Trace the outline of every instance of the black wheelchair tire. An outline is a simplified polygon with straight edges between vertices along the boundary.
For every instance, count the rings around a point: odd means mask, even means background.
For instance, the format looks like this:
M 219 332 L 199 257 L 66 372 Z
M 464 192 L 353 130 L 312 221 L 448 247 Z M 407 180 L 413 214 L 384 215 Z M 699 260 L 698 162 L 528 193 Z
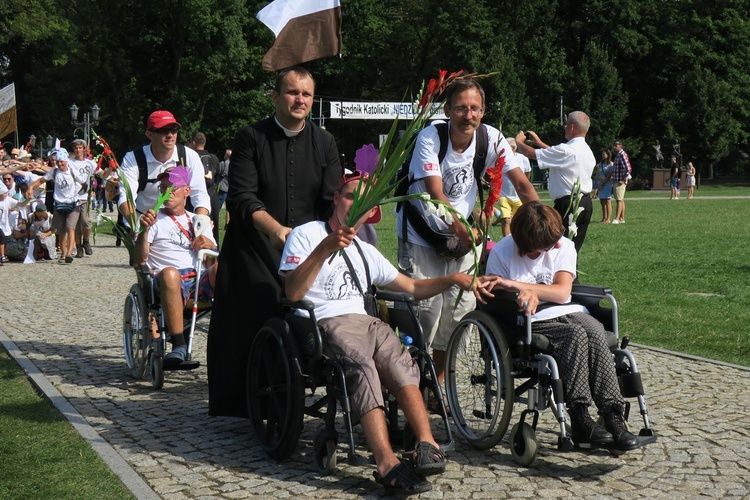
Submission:
M 155 351 L 152 349 L 150 358 L 151 378 L 151 384 L 154 389 L 159 389 L 163 388 L 164 380 L 163 355 L 157 355 Z
M 488 314 L 478 311 L 473 311 L 465 316 L 459 323 L 451 335 L 446 352 L 446 393 L 452 418 L 460 435 L 475 449 L 486 450 L 496 446 L 506 433 L 512 415 L 514 395 L 514 383 L 511 374 L 511 358 L 508 346 L 499 324 Z M 482 402 L 477 410 L 476 400 Z
M 142 379 L 147 365 L 150 327 L 148 317 L 148 310 L 143 289 L 137 284 L 133 284 L 125 301 L 123 316 L 123 341 L 125 361 L 133 377 L 137 379 Z
M 281 460 L 288 458 L 296 448 L 301 434 L 304 412 L 304 383 L 291 359 L 287 324 L 282 319 L 271 319 L 259 331 L 250 349 L 247 372 L 247 398 L 248 412 L 253 430 L 261 446 L 272 459 Z

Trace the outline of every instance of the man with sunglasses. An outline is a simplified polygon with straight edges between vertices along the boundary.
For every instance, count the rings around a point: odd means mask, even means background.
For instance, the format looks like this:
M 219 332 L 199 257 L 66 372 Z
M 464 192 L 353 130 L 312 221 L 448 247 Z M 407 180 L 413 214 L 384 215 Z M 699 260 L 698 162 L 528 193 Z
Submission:
M 126 154 L 118 173 L 121 178 L 125 177 L 131 189 L 137 213 L 142 214 L 155 206 L 159 195 L 158 176 L 170 168 L 180 165 L 186 167 L 190 174 L 190 194 L 191 210 L 197 214 L 210 215 L 210 200 L 204 180 L 205 170 L 199 156 L 195 151 L 177 143 L 180 125 L 170 111 L 156 110 L 148 117 L 145 136 L 150 139 L 150 144 Z M 123 216 L 132 213 L 133 208 L 128 205 L 126 190 L 122 188 L 119 195 L 118 206 Z

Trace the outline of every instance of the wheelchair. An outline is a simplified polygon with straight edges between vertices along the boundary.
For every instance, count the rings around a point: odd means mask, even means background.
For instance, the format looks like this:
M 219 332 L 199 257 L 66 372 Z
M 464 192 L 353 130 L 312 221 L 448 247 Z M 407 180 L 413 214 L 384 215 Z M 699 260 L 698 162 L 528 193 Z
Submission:
M 355 451 L 353 423 L 343 367 L 334 359 L 324 354 L 324 345 L 312 302 L 304 300 L 295 303 L 282 298 L 283 318 L 273 318 L 263 326 L 252 343 L 248 359 L 246 400 L 253 430 L 261 446 L 270 457 L 280 461 L 288 458 L 298 445 L 305 415 L 323 419 L 325 424 L 314 438 L 313 449 L 316 466 L 323 476 L 336 471 L 339 433 L 336 429 L 337 408 L 341 409 L 348 447 L 347 459 L 350 464 L 361 465 L 367 461 Z M 440 444 L 441 450 L 448 451 L 455 449 L 440 385 L 431 359 L 426 349 L 413 298 L 410 294 L 378 291 L 377 296 L 381 319 L 389 324 L 404 339 L 407 333 L 414 341 L 408 347 L 420 370 L 420 389 L 425 398 L 431 394 L 437 399 L 447 439 Z M 416 445 L 415 437 L 408 423 L 400 426 L 398 406 L 394 396 L 386 394 L 386 416 L 390 438 L 394 444 L 402 444 L 405 450 L 413 449 Z
M 148 266 L 135 266 L 138 282 L 132 286 L 125 300 L 123 319 L 123 341 L 125 361 L 133 377 L 139 380 L 143 378 L 146 368 L 150 366 L 150 379 L 153 387 L 160 390 L 164 385 L 164 370 L 192 370 L 199 367 L 200 363 L 191 359 L 192 343 L 196 321 L 210 312 L 212 304 L 190 299 L 184 310 L 184 331 L 188 354 L 186 360 L 179 364 L 165 367 L 163 361 L 167 348 L 168 336 L 158 294 L 155 289 L 155 277 Z M 203 268 L 203 260 L 204 256 L 217 257 L 219 252 L 203 249 L 198 252 L 198 265 L 196 271 L 196 297 Z M 152 320 L 157 325 L 158 336 L 152 333 Z
M 565 412 L 564 389 L 549 341 L 545 336 L 531 333 L 534 318 L 520 314 L 513 293 L 501 292 L 485 305 L 465 316 L 452 333 L 446 352 L 446 390 L 449 406 L 459 435 L 475 448 L 485 450 L 496 446 L 505 435 L 512 416 L 514 403 L 521 403 L 527 406 L 510 432 L 509 441 L 512 456 L 519 465 L 528 466 L 535 460 L 538 447 L 536 430 L 540 413 L 550 406 L 559 425 L 558 450 L 567 451 L 588 446 L 574 443 L 569 434 Z M 642 381 L 635 359 L 627 347 L 630 339 L 626 336 L 618 347 L 618 308 L 610 289 L 592 286 L 573 285 L 572 301 L 585 306 L 605 327 L 621 392 L 624 398 L 636 398 L 644 426 L 638 434 L 639 447 L 655 441 L 656 436 L 649 422 Z M 629 418 L 631 404 L 626 399 L 625 420 Z M 610 453 L 621 454 L 620 450 L 610 447 Z

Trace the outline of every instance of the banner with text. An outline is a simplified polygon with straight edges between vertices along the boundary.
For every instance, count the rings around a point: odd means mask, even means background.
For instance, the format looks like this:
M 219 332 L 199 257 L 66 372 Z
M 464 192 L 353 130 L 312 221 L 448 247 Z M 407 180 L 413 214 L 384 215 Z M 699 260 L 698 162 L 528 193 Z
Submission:
M 331 107 L 330 118 L 335 119 L 355 119 L 392 120 L 396 118 L 410 120 L 414 118 L 418 112 L 417 103 L 385 102 L 357 102 L 331 101 Z M 446 120 L 447 118 L 444 114 L 442 104 L 436 103 L 432 105 L 435 113 L 431 118 L 437 120 Z

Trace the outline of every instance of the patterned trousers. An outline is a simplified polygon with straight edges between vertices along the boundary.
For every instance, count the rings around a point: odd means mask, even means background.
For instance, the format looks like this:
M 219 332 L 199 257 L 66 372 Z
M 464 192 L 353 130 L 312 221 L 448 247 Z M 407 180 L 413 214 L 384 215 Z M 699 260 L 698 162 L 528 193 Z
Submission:
M 605 329 L 602 324 L 591 315 L 584 313 L 574 313 L 547 320 L 533 323 L 532 333 L 546 335 L 553 347 L 553 356 L 557 362 L 560 376 L 566 387 L 565 392 L 566 402 L 569 408 L 572 404 L 581 404 L 590 405 L 592 400 L 601 412 L 613 405 L 621 412 L 624 411 L 624 401 L 618 385 L 612 354 L 607 345 Z

